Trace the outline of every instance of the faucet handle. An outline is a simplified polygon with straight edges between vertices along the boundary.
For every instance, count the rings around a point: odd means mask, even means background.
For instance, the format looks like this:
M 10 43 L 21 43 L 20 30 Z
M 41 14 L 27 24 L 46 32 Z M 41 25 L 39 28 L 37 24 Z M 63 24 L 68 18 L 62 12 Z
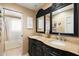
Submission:
M 67 41 L 67 39 L 63 36 L 62 35 L 62 40 L 65 41 Z
M 57 41 L 59 38 L 57 35 L 56 37 Z

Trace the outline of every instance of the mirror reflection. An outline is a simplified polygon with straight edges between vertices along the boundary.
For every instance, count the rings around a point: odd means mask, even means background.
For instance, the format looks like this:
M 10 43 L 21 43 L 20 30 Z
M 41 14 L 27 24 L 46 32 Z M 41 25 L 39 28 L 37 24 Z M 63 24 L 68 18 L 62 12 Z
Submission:
M 37 18 L 37 31 L 42 32 L 44 32 L 44 16 Z
M 52 32 L 63 33 L 74 33 L 74 5 L 72 4 L 70 5 L 69 5 L 60 9 L 56 10 L 57 11 L 52 12 Z

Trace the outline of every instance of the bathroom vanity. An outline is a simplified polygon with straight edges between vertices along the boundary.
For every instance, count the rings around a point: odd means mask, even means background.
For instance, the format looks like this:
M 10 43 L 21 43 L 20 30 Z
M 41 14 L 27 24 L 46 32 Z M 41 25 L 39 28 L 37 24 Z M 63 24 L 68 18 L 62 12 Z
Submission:
M 74 36 L 78 37 L 78 17 L 77 8 L 77 4 L 65 3 L 53 3 L 52 6 L 51 6 L 45 10 L 41 9 L 39 10 L 36 16 L 36 33 L 50 34 L 53 35 L 51 34 L 56 35 L 58 34 L 63 35 L 73 36 L 76 37 Z M 29 39 L 29 55 L 34 56 L 75 56 L 79 55 L 79 45 L 68 41 L 62 41 L 63 39 L 62 40 L 58 40 L 55 38 L 48 38 L 41 36 L 29 36 L 28 41 Z
M 67 41 L 64 42 L 65 45 L 60 45 L 52 44 L 49 42 L 56 41 L 52 38 L 47 38 L 38 36 L 40 37 L 30 36 L 29 37 L 28 41 L 29 39 L 29 50 L 28 51 L 30 56 L 75 56 L 79 55 L 78 51 L 79 49 L 78 45 Z

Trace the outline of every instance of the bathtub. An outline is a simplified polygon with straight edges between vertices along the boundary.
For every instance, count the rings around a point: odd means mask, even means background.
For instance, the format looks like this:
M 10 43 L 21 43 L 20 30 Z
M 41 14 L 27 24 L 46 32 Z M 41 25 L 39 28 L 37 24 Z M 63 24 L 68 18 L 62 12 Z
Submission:
M 11 49 L 19 47 L 23 45 L 23 41 L 15 41 L 11 40 L 9 41 L 5 41 L 5 50 Z
M 22 47 L 23 43 L 22 41 L 5 41 L 5 49 L 4 56 L 22 56 L 23 52 L 23 45 Z

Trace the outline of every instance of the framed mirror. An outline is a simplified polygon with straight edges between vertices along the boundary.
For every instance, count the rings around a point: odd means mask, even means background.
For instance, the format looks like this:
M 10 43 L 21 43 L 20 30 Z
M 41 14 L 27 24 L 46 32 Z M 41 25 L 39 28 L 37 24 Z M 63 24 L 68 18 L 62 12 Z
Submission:
M 54 10 L 51 15 L 52 16 L 51 23 L 51 33 L 56 34 L 61 33 L 59 34 L 72 35 L 77 36 L 78 34 L 78 25 L 77 12 L 76 4 L 72 4 L 65 6 L 65 7 Z
M 45 15 L 45 23 L 46 21 L 45 25 L 45 27 L 46 25 L 45 30 L 46 28 L 45 33 L 49 34 L 50 32 L 50 13 L 49 13 Z
M 40 16 L 42 17 L 38 17 L 36 20 L 36 32 L 41 33 L 45 33 L 45 16 Z

